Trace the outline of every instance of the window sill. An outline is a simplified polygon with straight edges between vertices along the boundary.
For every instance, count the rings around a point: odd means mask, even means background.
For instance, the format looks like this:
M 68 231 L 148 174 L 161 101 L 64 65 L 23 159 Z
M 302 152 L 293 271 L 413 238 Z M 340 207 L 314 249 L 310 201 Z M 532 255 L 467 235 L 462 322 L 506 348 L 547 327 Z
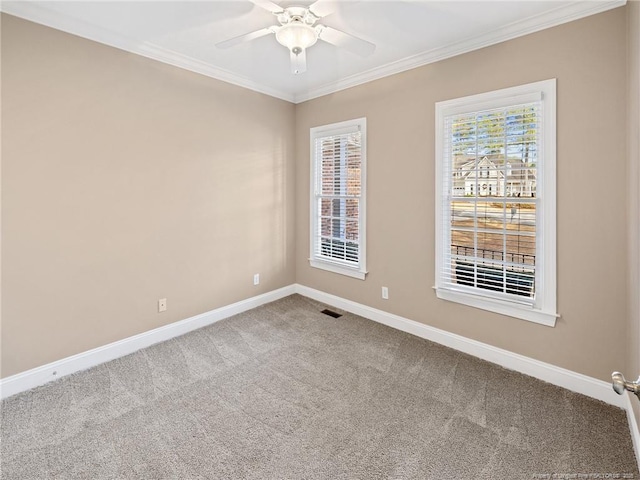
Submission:
M 317 260 L 310 259 L 309 262 L 312 267 L 348 276 L 362 280 L 364 280 L 366 276 L 367 272 L 361 270 L 357 268 L 352 268 L 344 266 L 339 264 Z
M 437 297 L 441 299 L 497 313 L 532 322 L 551 327 L 554 327 L 559 314 L 544 312 L 525 305 L 520 305 L 504 301 L 444 289 L 435 287 Z

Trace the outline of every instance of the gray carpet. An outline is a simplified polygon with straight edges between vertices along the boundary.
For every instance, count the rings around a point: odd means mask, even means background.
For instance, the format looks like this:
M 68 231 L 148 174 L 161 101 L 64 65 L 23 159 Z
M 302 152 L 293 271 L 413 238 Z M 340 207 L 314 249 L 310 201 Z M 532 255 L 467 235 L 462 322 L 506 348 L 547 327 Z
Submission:
M 594 474 L 628 474 L 639 477 L 624 411 L 350 314 L 337 319 L 321 314 L 322 304 L 295 295 L 172 340 L 10 398 L 2 403 L 1 467 L 3 479 L 217 479 L 511 479 L 556 478 L 598 478 Z

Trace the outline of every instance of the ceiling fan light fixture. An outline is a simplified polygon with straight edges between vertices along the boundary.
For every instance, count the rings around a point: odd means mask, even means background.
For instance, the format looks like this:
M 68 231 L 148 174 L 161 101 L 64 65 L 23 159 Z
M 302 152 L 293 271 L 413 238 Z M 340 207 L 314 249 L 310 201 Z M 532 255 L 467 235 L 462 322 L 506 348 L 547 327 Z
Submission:
M 318 39 L 318 33 L 315 29 L 299 20 L 294 20 L 289 23 L 279 28 L 275 35 L 278 42 L 296 54 L 315 44 Z

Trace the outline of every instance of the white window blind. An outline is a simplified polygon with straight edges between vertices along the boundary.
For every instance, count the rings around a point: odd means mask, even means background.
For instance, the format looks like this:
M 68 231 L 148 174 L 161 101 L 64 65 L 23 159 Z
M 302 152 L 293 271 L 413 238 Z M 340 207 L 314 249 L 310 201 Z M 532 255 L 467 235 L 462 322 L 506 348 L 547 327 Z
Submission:
M 442 266 L 443 283 L 458 287 L 472 287 L 476 294 L 501 293 L 515 301 L 533 304 L 535 295 L 536 241 L 536 189 L 541 103 L 536 102 L 485 111 L 446 116 L 445 121 L 445 189 L 448 193 L 442 218 L 448 222 L 446 232 L 450 246 Z
M 351 121 L 311 129 L 312 187 L 311 265 L 364 279 L 365 270 L 364 255 L 364 159 L 365 119 Z
M 555 322 L 555 219 L 554 208 L 555 180 L 543 175 L 555 169 L 555 141 L 549 130 L 554 129 L 555 107 L 555 81 L 545 96 L 540 89 L 544 82 L 516 88 L 522 92 L 501 91 L 438 104 L 439 123 L 437 188 L 439 197 L 437 203 L 438 233 L 436 285 L 440 297 L 455 301 L 457 295 L 465 303 L 492 310 L 491 305 L 501 307 L 495 311 L 521 316 L 503 308 L 510 305 L 535 314 L 523 316 L 529 319 L 540 317 L 536 312 L 550 314 Z M 553 107 L 553 116 L 544 111 Z M 551 323 L 548 317 L 540 323 Z

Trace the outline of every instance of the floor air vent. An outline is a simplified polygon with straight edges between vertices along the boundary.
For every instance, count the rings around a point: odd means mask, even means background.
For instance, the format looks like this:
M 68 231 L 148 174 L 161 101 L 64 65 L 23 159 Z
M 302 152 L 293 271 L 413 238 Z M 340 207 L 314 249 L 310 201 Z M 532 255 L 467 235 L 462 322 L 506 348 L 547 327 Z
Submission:
M 327 309 L 326 309 L 321 312 L 322 313 L 329 316 L 330 316 L 334 318 L 338 318 L 342 316 L 342 314 L 340 314 L 334 311 Z

